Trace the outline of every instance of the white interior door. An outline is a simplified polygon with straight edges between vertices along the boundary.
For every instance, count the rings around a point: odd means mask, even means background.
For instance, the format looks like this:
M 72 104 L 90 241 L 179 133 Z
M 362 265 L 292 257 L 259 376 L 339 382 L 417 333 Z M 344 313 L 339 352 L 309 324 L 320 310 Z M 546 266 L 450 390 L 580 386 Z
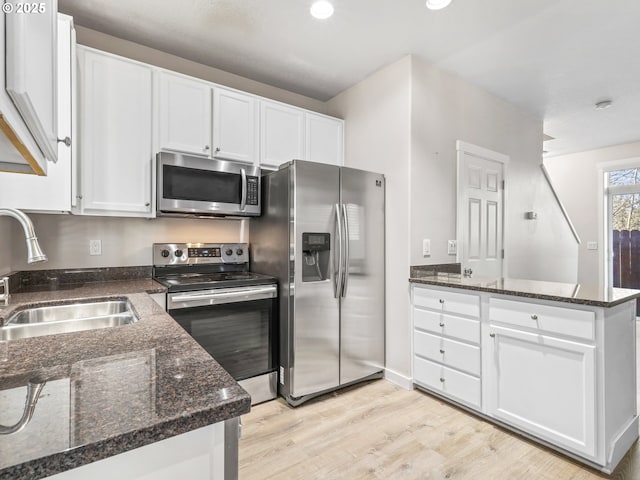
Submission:
M 504 193 L 504 164 L 505 156 L 476 147 L 470 148 L 458 148 L 458 200 L 457 217 L 458 257 L 463 269 L 472 269 L 474 276 L 491 277 L 503 277 L 503 229 L 504 213 L 503 209 Z

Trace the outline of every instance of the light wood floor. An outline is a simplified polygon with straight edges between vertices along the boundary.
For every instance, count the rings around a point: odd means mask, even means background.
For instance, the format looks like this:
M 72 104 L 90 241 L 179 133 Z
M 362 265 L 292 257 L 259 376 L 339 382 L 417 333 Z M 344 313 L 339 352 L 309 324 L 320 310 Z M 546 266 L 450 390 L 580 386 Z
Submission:
M 276 478 L 285 480 L 336 479 L 471 479 L 475 480 L 528 479 L 544 480 L 571 479 L 577 480 L 607 478 L 640 480 L 640 442 L 636 443 L 611 477 L 600 474 L 556 452 L 541 446 L 422 392 L 404 390 L 384 380 L 379 380 L 326 395 L 294 409 L 281 399 L 255 406 L 243 419 L 243 429 L 240 444 L 240 480 L 260 480 Z

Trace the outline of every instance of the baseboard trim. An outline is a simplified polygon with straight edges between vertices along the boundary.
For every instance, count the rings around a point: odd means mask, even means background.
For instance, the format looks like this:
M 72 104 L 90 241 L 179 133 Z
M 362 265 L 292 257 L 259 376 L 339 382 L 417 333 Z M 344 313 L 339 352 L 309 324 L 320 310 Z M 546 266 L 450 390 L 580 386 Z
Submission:
M 403 375 L 399 373 L 389 369 L 384 369 L 384 378 L 394 384 L 406 390 L 413 390 L 413 385 L 412 378 Z

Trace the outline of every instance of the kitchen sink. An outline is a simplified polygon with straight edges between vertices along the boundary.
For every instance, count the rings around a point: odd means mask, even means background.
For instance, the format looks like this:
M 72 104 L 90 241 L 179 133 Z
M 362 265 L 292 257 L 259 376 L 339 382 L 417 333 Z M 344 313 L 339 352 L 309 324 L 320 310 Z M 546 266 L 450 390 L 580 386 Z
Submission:
M 58 305 L 49 305 L 19 310 L 9 317 L 4 326 L 0 327 L 0 340 L 11 340 L 57 334 L 113 327 L 135 323 L 139 320 L 127 300 L 109 300 L 84 303 L 73 303 Z

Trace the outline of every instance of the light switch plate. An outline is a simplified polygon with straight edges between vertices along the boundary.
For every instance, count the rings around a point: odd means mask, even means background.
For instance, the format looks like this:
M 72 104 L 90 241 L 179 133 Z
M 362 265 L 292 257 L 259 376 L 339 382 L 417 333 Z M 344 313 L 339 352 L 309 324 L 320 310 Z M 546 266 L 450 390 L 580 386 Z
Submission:
M 457 254 L 457 240 L 448 240 L 447 248 L 447 252 L 449 255 L 453 255 Z
M 597 250 L 598 248 L 598 242 L 596 241 L 588 241 L 587 244 L 587 250 Z
M 423 239 L 422 247 L 423 253 L 423 257 L 425 257 L 430 256 L 431 252 L 430 251 L 430 245 L 431 247 L 430 239 Z

